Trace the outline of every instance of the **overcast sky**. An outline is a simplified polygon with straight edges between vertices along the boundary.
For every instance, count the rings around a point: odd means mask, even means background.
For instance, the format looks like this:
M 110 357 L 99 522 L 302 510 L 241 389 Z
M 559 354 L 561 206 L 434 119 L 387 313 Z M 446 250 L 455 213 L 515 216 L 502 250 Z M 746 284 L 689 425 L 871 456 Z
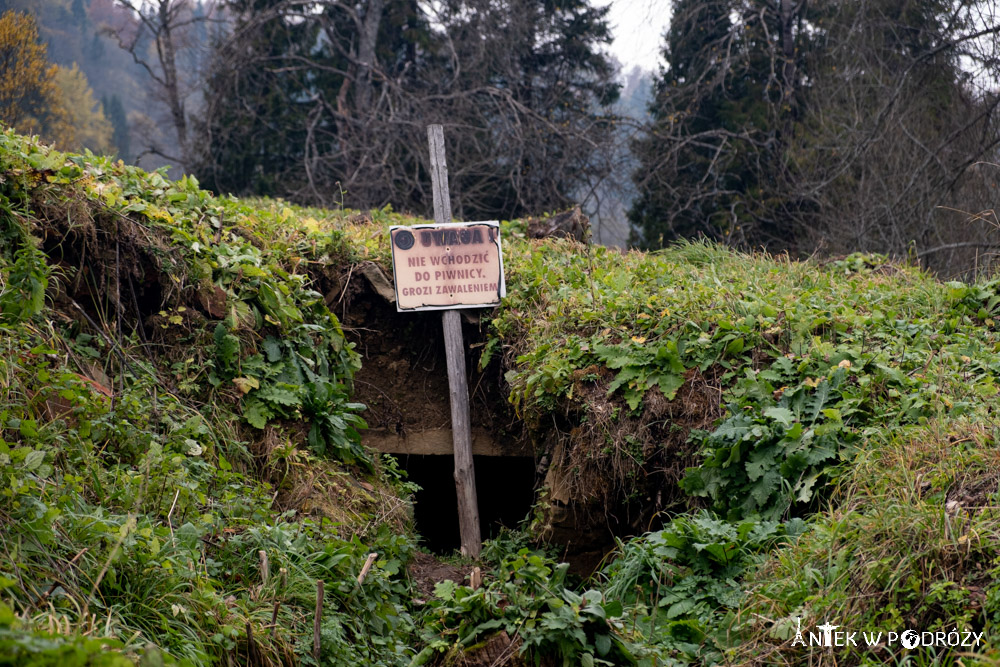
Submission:
M 670 0 L 606 0 L 595 3 L 602 6 L 611 5 L 609 17 L 615 37 L 610 51 L 623 63 L 623 70 L 627 73 L 635 64 L 646 70 L 657 70 L 662 37 L 668 25 Z

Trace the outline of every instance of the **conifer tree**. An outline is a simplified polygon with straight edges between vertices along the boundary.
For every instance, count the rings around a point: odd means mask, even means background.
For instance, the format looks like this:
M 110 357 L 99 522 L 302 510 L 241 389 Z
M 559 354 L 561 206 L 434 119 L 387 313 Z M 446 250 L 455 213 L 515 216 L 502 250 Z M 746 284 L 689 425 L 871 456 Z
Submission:
M 58 67 L 55 82 L 59 90 L 59 95 L 66 110 L 67 127 L 63 136 L 54 138 L 58 146 L 65 150 L 78 150 L 88 149 L 99 154 L 112 152 L 112 127 L 105 115 L 102 106 L 94 99 L 93 92 L 86 77 L 75 64 L 71 67 Z
M 130 160 L 130 137 L 126 112 L 120 98 L 117 94 L 113 94 L 109 99 L 105 96 L 102 100 L 102 108 L 113 128 L 112 141 L 118 157 L 126 162 Z
M 610 64 L 599 47 L 610 40 L 605 11 L 584 1 L 522 0 L 457 0 L 441 3 L 420 3 L 413 0 L 369 0 L 357 3 L 328 2 L 319 11 L 302 16 L 288 0 L 240 1 L 229 4 L 238 21 L 231 37 L 219 48 L 205 97 L 209 104 L 201 130 L 204 150 L 197 173 L 207 185 L 225 191 L 279 194 L 300 201 L 330 205 L 342 202 L 361 208 L 388 204 L 429 214 L 430 197 L 425 128 L 430 123 L 445 123 L 457 217 L 506 217 L 561 208 L 608 172 L 600 157 L 612 133 L 604 109 L 618 94 Z
M 639 195 L 630 213 L 637 243 L 652 248 L 674 239 L 701 235 L 736 245 L 811 253 L 817 248 L 838 252 L 861 250 L 903 255 L 915 248 L 918 255 L 958 247 L 980 248 L 988 231 L 957 227 L 947 209 L 975 211 L 991 208 L 986 177 L 976 171 L 978 160 L 994 160 L 1000 141 L 1000 98 L 994 84 L 1000 77 L 1000 20 L 991 4 L 977 0 L 859 0 L 847 3 L 832 0 L 677 0 L 664 48 L 665 67 L 657 79 L 650 131 L 633 145 L 640 165 L 634 176 Z
M 629 214 L 638 232 L 636 242 L 649 248 L 677 238 L 703 236 L 716 239 L 761 242 L 784 234 L 780 216 L 788 202 L 772 187 L 782 180 L 782 152 L 799 89 L 796 62 L 802 52 L 794 50 L 786 59 L 779 42 L 783 28 L 780 9 L 786 2 L 741 2 L 737 0 L 675 0 L 663 55 L 667 65 L 656 79 L 650 131 L 632 146 L 641 164 L 634 177 L 640 193 Z

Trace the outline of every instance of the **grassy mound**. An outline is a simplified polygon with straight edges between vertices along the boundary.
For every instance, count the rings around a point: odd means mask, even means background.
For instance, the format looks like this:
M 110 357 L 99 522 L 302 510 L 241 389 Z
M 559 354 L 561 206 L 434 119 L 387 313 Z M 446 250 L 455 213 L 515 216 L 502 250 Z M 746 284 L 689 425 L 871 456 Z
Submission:
M 0 654 L 55 660 L 87 651 L 35 644 L 36 633 L 114 638 L 109 644 L 135 656 L 151 645 L 186 665 L 229 659 L 241 664 L 293 663 L 310 655 L 317 580 L 329 581 L 321 631 L 323 652 L 374 663 L 385 653 L 401 653 L 413 626 L 406 609 L 406 584 L 397 576 L 413 545 L 394 472 L 359 445 L 360 408 L 349 399 L 358 357 L 301 266 L 340 251 L 334 236 L 312 237 L 287 225 L 288 212 L 276 207 L 257 210 L 232 200 L 211 198 L 192 179 L 176 182 L 101 158 L 62 155 L 9 133 L 0 137 L 0 234 L 2 238 L 0 457 L 5 498 L 0 566 L 4 596 Z M 370 552 L 380 555 L 361 592 L 355 580 Z
M 997 488 L 995 415 L 1000 345 L 997 327 L 1000 282 L 948 283 L 874 256 L 856 255 L 824 263 L 799 263 L 690 243 L 649 255 L 592 248 L 569 252 L 557 243 L 508 246 L 513 283 L 507 305 L 492 322 L 496 338 L 507 343 L 511 399 L 528 419 L 557 424 L 567 477 L 594 500 L 635 498 L 648 513 L 655 502 L 668 518 L 663 529 L 623 544 L 604 572 L 603 593 L 625 603 L 635 640 L 663 660 L 801 663 L 835 652 L 844 663 L 964 656 L 995 656 L 988 641 L 997 617 Z M 973 648 L 921 647 L 908 652 L 899 642 L 872 647 L 792 648 L 796 627 L 812 630 L 827 621 L 853 631 L 981 632 L 984 640 Z
M 509 297 L 484 319 L 470 356 L 501 381 L 520 437 L 532 443 L 546 476 L 530 531 L 507 534 L 487 546 L 482 587 L 440 582 L 429 597 L 406 574 L 416 544 L 406 499 L 411 490 L 394 461 L 360 445 L 364 407 L 351 399 L 361 358 L 331 307 L 354 308 L 348 286 L 359 264 L 374 262 L 389 272 L 388 224 L 417 222 L 384 209 L 364 215 L 210 196 L 191 177 L 176 182 L 98 157 L 60 154 L 11 133 L 0 135 L 0 347 L 0 664 L 157 664 L 312 664 L 317 582 L 325 582 L 318 647 L 320 664 L 574 664 L 797 663 L 834 657 L 844 664 L 996 658 L 989 643 L 1000 608 L 995 401 L 1000 364 L 1000 282 L 950 283 L 872 255 L 802 263 L 693 243 L 654 253 L 625 253 L 564 239 L 530 240 L 523 222 L 503 223 Z M 974 647 L 800 646 L 794 639 L 826 622 L 854 631 L 985 633 Z M 597 576 L 580 583 L 536 546 L 539 539 L 562 540 L 558 526 L 579 532 L 594 525 L 621 539 Z

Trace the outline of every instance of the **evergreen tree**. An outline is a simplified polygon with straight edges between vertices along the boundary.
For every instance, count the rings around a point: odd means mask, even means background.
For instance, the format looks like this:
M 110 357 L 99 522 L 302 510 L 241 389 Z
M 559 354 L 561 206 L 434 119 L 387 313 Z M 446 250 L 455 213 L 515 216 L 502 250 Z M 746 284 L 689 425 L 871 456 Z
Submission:
M 942 212 L 949 208 L 979 211 L 990 207 L 982 177 L 973 173 L 976 161 L 993 158 L 1000 143 L 999 98 L 994 83 L 1000 75 L 1000 26 L 979 0 L 880 0 L 792 2 L 788 0 L 676 0 L 664 50 L 666 65 L 656 83 L 650 131 L 633 146 L 641 165 L 634 178 L 639 194 L 630 213 L 638 243 L 652 248 L 675 238 L 703 235 L 737 245 L 807 252 L 819 247 L 836 252 L 859 250 L 903 254 L 915 243 L 917 248 L 955 248 L 956 226 Z M 965 228 L 960 246 L 984 243 Z
M 606 8 L 596 8 L 586 1 L 524 0 L 502 3 L 491 0 L 466 0 L 453 3 L 444 21 L 454 42 L 461 69 L 454 90 L 483 91 L 472 96 L 469 108 L 442 109 L 442 116 L 461 120 L 472 110 L 468 134 L 458 136 L 448 164 L 462 198 L 458 209 L 467 217 L 517 217 L 570 206 L 578 192 L 589 192 L 609 174 L 614 121 L 608 108 L 618 100 L 619 86 L 615 81 L 613 67 L 600 48 L 611 41 Z M 441 79 L 454 70 L 448 62 Z
M 994 85 L 1000 75 L 1000 26 L 977 0 L 866 0 L 856 3 L 823 2 L 818 4 L 824 33 L 823 48 L 814 50 L 811 85 L 805 96 L 800 135 L 787 153 L 797 177 L 790 187 L 809 194 L 813 207 L 798 225 L 809 235 L 810 245 L 821 244 L 833 252 L 862 250 L 901 255 L 969 243 L 968 259 L 971 264 L 975 245 L 983 243 L 990 230 L 963 223 L 948 210 L 980 211 L 995 206 L 983 184 L 988 174 L 976 175 L 979 160 L 995 161 L 1000 138 L 1000 98 Z
M 655 82 L 651 130 L 632 145 L 641 165 L 634 175 L 639 194 L 628 216 L 639 232 L 636 242 L 650 248 L 676 238 L 703 235 L 710 238 L 763 244 L 783 237 L 782 213 L 790 203 L 772 187 L 782 180 L 782 148 L 788 137 L 787 127 L 800 89 L 796 63 L 785 57 L 779 42 L 784 27 L 779 3 L 732 0 L 675 0 L 663 55 L 667 64 Z M 797 49 L 791 58 L 802 58 Z
M 131 159 L 130 146 L 130 136 L 126 112 L 119 96 L 115 94 L 111 96 L 110 100 L 106 97 L 102 98 L 102 107 L 113 128 L 112 141 L 118 158 L 127 162 Z
M 85 53 L 88 59 L 93 62 L 99 62 L 103 59 L 105 52 L 104 38 L 100 34 L 95 32 L 88 45 L 85 50 Z
M 339 76 L 330 81 L 326 72 L 336 66 L 329 58 L 318 21 L 288 21 L 281 13 L 284 2 L 246 0 L 229 4 L 238 19 L 231 38 L 218 45 L 206 83 L 206 110 L 197 130 L 203 139 L 197 143 L 204 149 L 196 157 L 195 171 L 205 185 L 218 191 L 242 194 L 283 195 L 289 183 L 300 183 L 306 137 L 319 83 L 336 89 Z M 281 67 L 282 63 L 290 62 L 309 57 L 309 63 L 294 67 Z M 315 149 L 322 151 L 336 150 L 333 144 L 318 142 Z
M 74 19 L 78 26 L 82 28 L 87 24 L 87 20 L 86 8 L 84 0 L 72 0 L 71 7 L 71 12 Z
M 231 5 L 239 23 L 217 52 L 205 97 L 210 102 L 201 130 L 205 149 L 197 172 L 205 183 L 224 191 L 278 194 L 300 201 L 325 204 L 345 202 L 359 208 L 391 204 L 429 214 L 430 197 L 425 128 L 430 123 L 445 123 L 455 212 L 459 217 L 510 216 L 566 206 L 572 194 L 600 177 L 600 150 L 610 136 L 610 122 L 600 112 L 617 95 L 611 67 L 599 47 L 610 39 L 604 9 L 591 8 L 586 1 L 518 0 L 457 0 L 432 6 L 410 0 L 370 0 L 358 3 L 331 2 L 303 18 L 293 3 L 244 1 Z

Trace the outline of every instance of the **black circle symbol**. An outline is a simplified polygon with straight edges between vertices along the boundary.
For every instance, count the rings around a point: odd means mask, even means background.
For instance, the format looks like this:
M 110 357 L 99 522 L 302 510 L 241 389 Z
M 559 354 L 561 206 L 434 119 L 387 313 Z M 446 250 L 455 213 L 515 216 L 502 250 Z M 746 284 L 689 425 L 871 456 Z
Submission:
M 408 250 L 413 247 L 415 240 L 413 235 L 411 232 L 404 230 L 397 233 L 394 237 L 394 242 L 396 246 L 402 250 Z

